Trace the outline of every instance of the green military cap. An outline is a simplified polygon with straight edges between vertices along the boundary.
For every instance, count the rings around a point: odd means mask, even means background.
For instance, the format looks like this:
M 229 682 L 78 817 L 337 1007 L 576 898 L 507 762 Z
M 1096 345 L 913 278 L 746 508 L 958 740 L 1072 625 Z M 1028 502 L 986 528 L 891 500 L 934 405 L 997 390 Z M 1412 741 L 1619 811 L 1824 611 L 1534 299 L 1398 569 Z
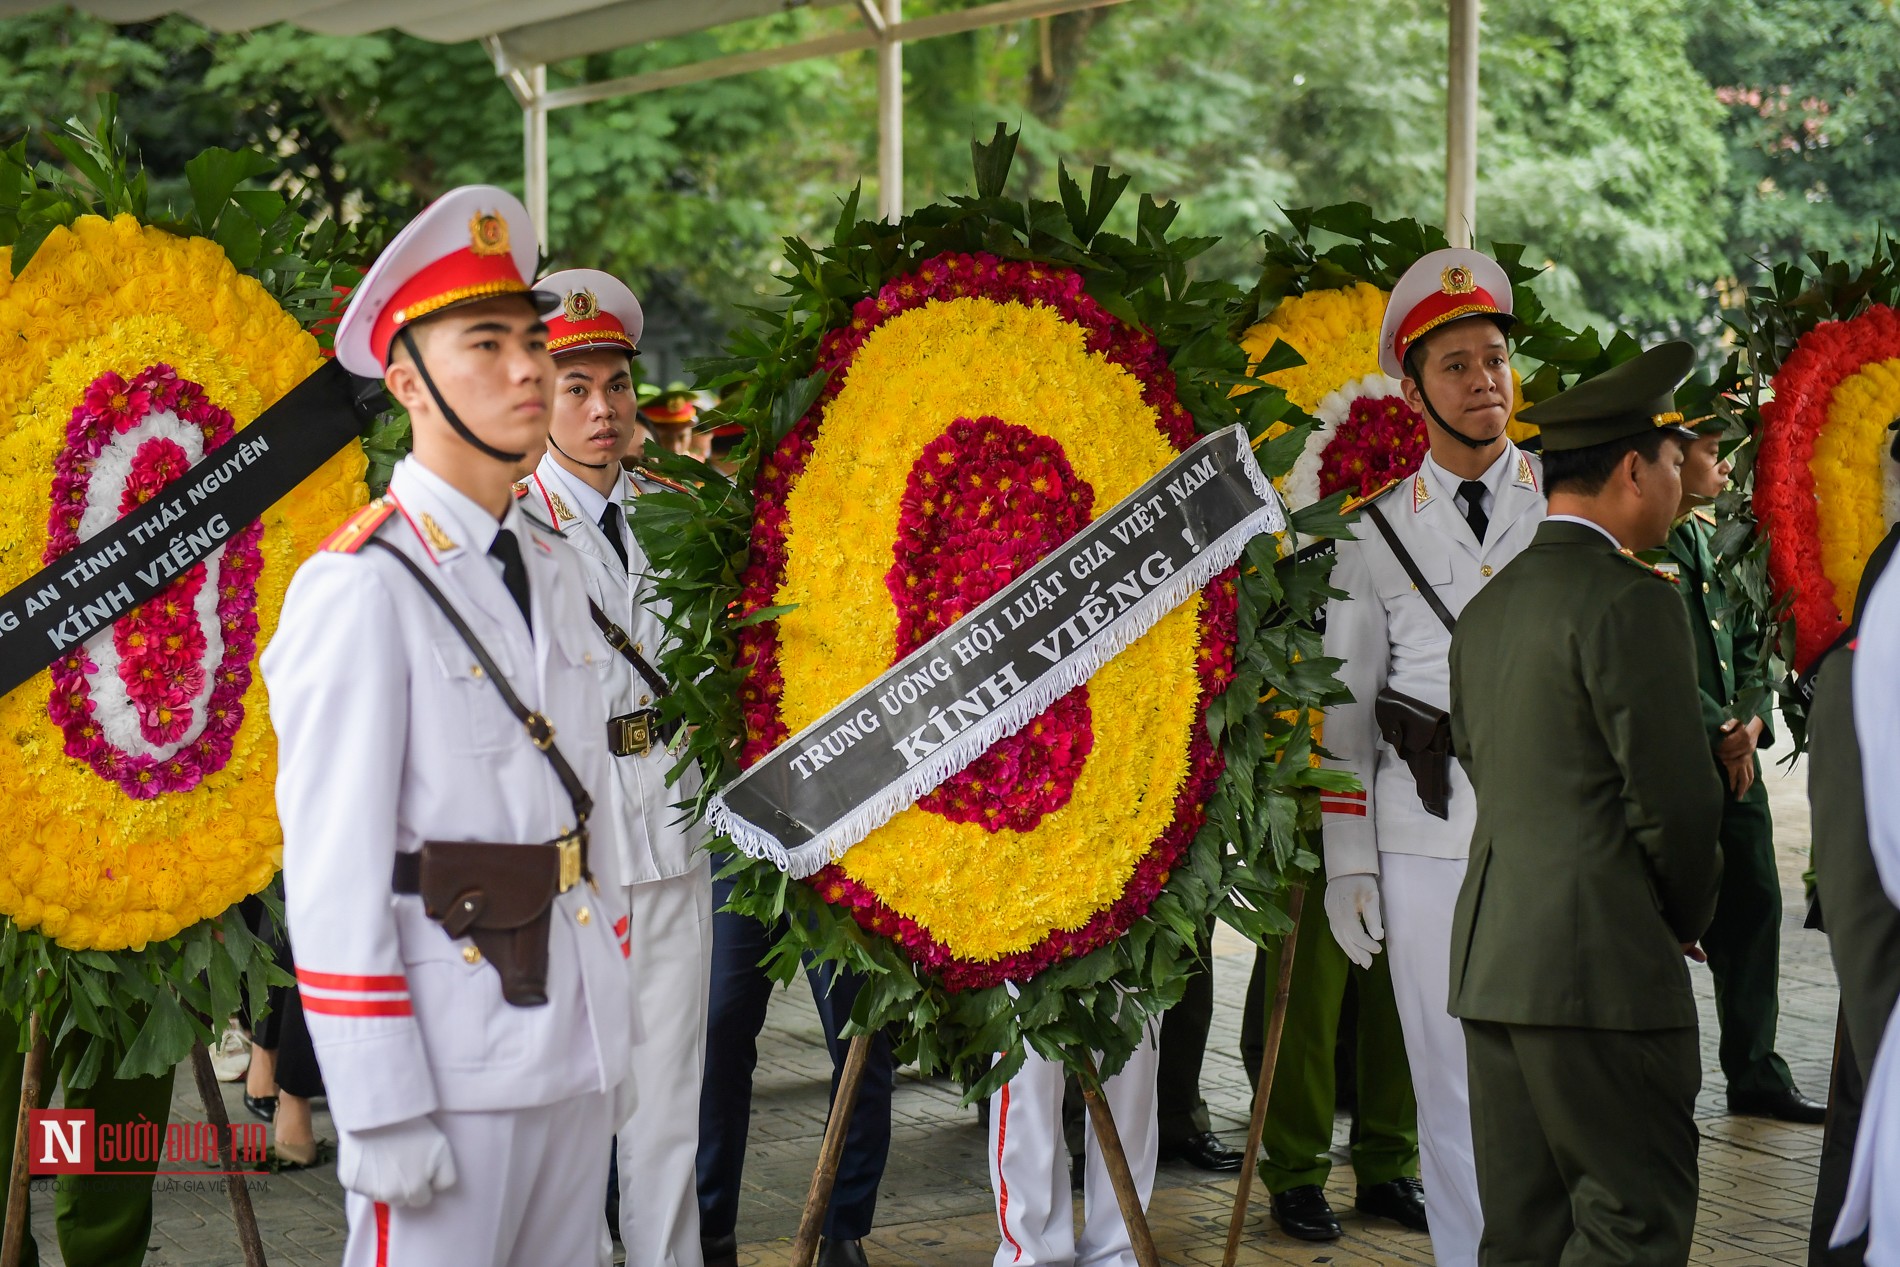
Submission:
M 1685 341 L 1670 341 L 1656 346 L 1549 399 L 1523 410 L 1519 418 L 1540 428 L 1543 450 L 1550 452 L 1584 449 L 1667 427 L 1688 440 L 1696 435 L 1675 405 L 1674 394 L 1695 367 L 1694 347 Z

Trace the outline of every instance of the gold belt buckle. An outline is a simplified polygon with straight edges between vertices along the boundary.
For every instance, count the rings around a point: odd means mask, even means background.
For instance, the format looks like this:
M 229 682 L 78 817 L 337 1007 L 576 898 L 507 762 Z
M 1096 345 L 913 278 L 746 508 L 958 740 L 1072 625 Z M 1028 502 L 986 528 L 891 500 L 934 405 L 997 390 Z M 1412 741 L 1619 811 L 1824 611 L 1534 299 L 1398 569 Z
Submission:
M 578 883 L 581 877 L 582 861 L 581 839 L 578 832 L 570 832 L 559 837 L 555 843 L 559 853 L 558 878 L 558 890 L 564 893 Z
M 630 755 L 644 757 L 648 755 L 652 746 L 652 712 L 648 710 L 611 719 L 611 746 L 615 754 L 621 756 Z

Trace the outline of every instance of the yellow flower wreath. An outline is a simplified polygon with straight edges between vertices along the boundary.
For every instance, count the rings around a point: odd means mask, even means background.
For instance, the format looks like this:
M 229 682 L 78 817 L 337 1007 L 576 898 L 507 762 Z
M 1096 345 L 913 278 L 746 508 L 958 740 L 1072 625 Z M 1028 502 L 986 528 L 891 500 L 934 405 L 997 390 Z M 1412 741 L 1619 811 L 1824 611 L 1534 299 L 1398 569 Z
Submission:
M 0 544 L 0 590 L 27 580 L 43 566 L 54 460 L 65 446 L 68 420 L 91 383 L 110 371 L 129 379 L 153 363 L 169 364 L 244 427 L 321 364 L 317 342 L 209 240 L 179 238 L 122 216 L 112 221 L 90 216 L 50 235 L 19 278 L 0 249 L 0 521 L 9 527 Z M 9 790 L 10 823 L 0 839 L 0 912 L 72 949 L 137 949 L 220 912 L 269 881 L 279 862 L 282 840 L 274 812 L 275 753 L 262 680 L 254 675 L 243 697 L 244 718 L 226 763 L 193 788 L 138 801 L 64 751 L 64 735 L 47 714 L 51 675 L 44 671 L 0 699 L 0 784 Z M 353 442 L 263 515 L 262 569 L 256 584 L 257 644 L 272 634 L 291 574 L 335 522 L 367 499 L 364 452 Z

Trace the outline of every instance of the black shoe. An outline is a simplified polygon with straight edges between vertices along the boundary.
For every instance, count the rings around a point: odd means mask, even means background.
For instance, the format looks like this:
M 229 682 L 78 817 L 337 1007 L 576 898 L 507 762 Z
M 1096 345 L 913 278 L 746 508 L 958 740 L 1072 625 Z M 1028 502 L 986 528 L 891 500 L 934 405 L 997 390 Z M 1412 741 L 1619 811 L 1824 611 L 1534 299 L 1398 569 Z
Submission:
M 1766 1117 L 1791 1123 L 1820 1125 L 1825 1122 L 1827 1106 L 1809 1099 L 1793 1087 L 1770 1091 L 1738 1092 L 1732 1090 L 1728 1092 L 1727 1101 L 1729 1112 L 1734 1115 Z
M 868 1262 L 860 1240 L 855 1238 L 821 1238 L 820 1246 L 816 1260 L 816 1267 L 868 1267 Z
M 1179 1145 L 1160 1149 L 1160 1160 L 1180 1159 L 1201 1170 L 1219 1173 L 1239 1171 L 1243 1160 L 1241 1151 L 1227 1148 L 1212 1131 L 1191 1135 Z
M 1314 1185 L 1304 1185 L 1271 1195 L 1271 1212 L 1274 1220 L 1289 1236 L 1306 1241 L 1328 1241 L 1338 1239 L 1342 1234 L 1342 1228 L 1321 1187 Z
M 737 1247 L 736 1234 L 730 1233 L 725 1235 L 701 1238 L 702 1256 L 705 1267 L 736 1267 L 737 1258 L 736 1253 Z
M 1368 1216 L 1389 1219 L 1417 1232 L 1429 1232 L 1421 1180 L 1410 1177 L 1402 1177 L 1387 1182 L 1359 1187 L 1355 1202 L 1358 1210 Z
M 269 1122 L 273 1121 L 278 1105 L 278 1097 L 274 1095 L 261 1097 L 252 1096 L 247 1092 L 242 1097 L 245 1108 L 255 1117 L 262 1121 Z

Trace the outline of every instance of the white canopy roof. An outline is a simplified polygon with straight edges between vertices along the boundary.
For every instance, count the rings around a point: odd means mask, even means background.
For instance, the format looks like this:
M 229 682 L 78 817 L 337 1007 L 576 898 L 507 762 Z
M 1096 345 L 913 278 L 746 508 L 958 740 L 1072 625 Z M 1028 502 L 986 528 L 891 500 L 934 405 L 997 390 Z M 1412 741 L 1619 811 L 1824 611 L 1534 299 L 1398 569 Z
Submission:
M 319 34 L 356 35 L 394 28 L 428 41 L 451 43 L 496 36 L 508 61 L 518 65 L 542 64 L 685 34 L 810 5 L 836 5 L 849 0 L 201 0 L 183 5 L 160 0 L 80 0 L 73 7 L 111 23 L 147 21 L 177 11 L 216 31 L 243 31 L 285 20 Z M 0 0 L 0 18 L 44 9 L 44 0 Z

